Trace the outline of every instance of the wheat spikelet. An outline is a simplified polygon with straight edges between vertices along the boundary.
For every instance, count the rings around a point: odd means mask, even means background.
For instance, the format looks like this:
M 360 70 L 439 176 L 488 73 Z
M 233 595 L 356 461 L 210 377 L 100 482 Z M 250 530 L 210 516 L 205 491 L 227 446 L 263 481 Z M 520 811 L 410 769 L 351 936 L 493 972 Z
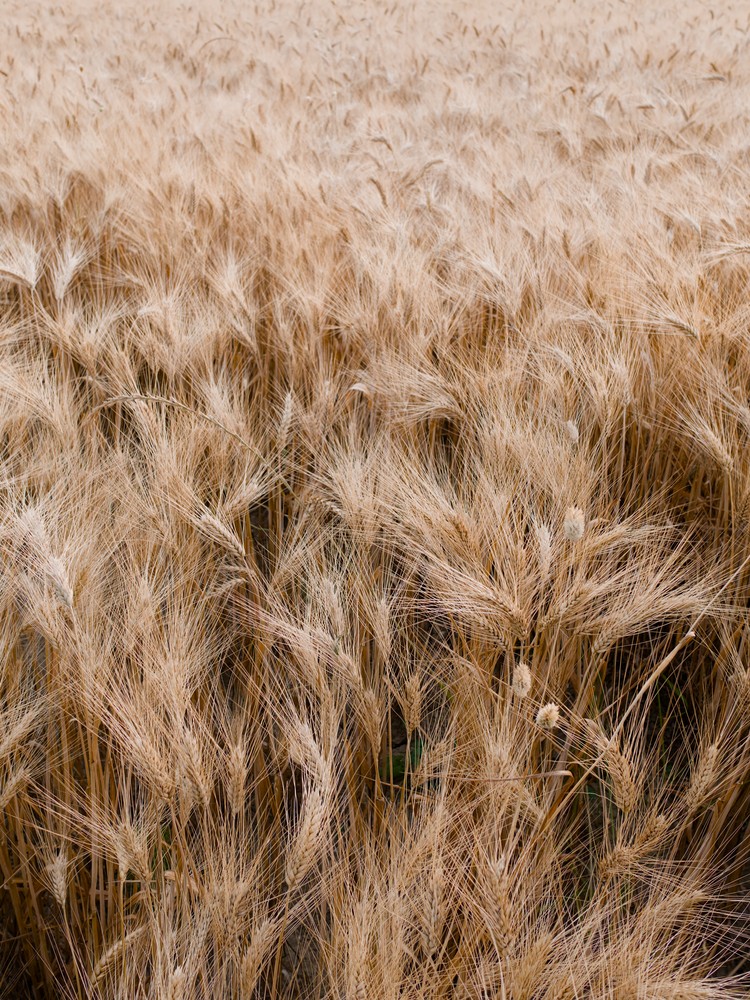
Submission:
M 362 691 L 362 711 L 364 728 L 373 753 L 377 757 L 379 753 L 382 737 L 382 713 L 380 701 L 377 695 L 373 690 L 368 688 Z
M 513 672 L 512 683 L 512 688 L 515 695 L 521 699 L 527 697 L 531 690 L 532 682 L 532 676 L 529 666 L 525 662 L 521 661 L 516 664 Z
M 126 951 L 128 946 L 133 944 L 145 935 L 148 929 L 145 925 L 130 931 L 125 935 L 114 942 L 103 952 L 94 966 L 91 977 L 94 986 L 101 984 L 114 964 L 119 961 Z
M 559 706 L 551 702 L 540 707 L 537 712 L 536 717 L 536 722 L 538 726 L 544 730 L 551 731 L 555 729 L 558 724 L 560 716 L 560 711 Z
M 73 605 L 73 591 L 69 581 L 68 576 L 62 561 L 58 558 L 53 556 L 49 556 L 46 562 L 46 573 L 53 586 L 55 592 L 58 598 L 68 609 L 72 609 Z
M 631 811 L 636 807 L 638 800 L 638 791 L 629 760 L 616 744 L 606 736 L 599 723 L 594 720 L 586 720 L 586 731 L 597 755 L 601 757 L 604 765 L 607 769 L 612 780 L 616 805 L 622 812 L 627 813 Z
M 445 879 L 442 862 L 436 861 L 430 873 L 425 893 L 420 932 L 423 952 L 428 959 L 436 955 L 440 948 L 445 915 L 444 902 Z
M 245 789 L 247 777 L 247 762 L 245 748 L 241 742 L 236 742 L 230 748 L 227 760 L 227 778 L 228 794 L 232 812 L 236 816 L 241 815 L 245 808 Z
M 52 279 L 54 296 L 58 303 L 62 302 L 76 272 L 86 260 L 86 254 L 83 249 L 74 247 L 70 240 L 66 240 L 61 252 L 56 255 L 53 268 Z
M 525 948 L 517 953 L 509 964 L 508 987 L 512 995 L 527 998 L 533 996 L 538 992 L 545 981 L 545 970 L 549 962 L 553 947 L 553 934 L 534 928 L 534 936 Z
M 279 933 L 279 929 L 272 920 L 266 919 L 251 931 L 249 944 L 245 950 L 241 962 L 241 981 L 243 997 L 248 998 L 252 995 L 264 966 L 271 955 Z
M 630 764 L 626 756 L 616 748 L 611 748 L 607 755 L 607 766 L 613 781 L 616 806 L 624 813 L 629 813 L 636 807 L 638 800 L 638 791 L 633 776 Z
M 31 778 L 30 773 L 27 768 L 20 766 L 13 770 L 8 778 L 3 781 L 2 787 L 0 787 L 0 812 L 4 812 L 10 804 L 27 786 Z
M 291 758 L 300 765 L 310 770 L 322 787 L 328 778 L 329 767 L 328 762 L 318 741 L 309 723 L 295 715 L 287 729 L 287 734 L 289 742 L 289 751 Z
M 125 878 L 128 872 L 132 871 L 140 881 L 145 882 L 149 881 L 151 876 L 151 870 L 147 843 L 144 834 L 128 821 L 124 821 L 116 831 L 114 836 L 117 860 L 121 878 Z
M 569 541 L 574 542 L 580 541 L 584 534 L 585 530 L 585 517 L 583 512 L 580 507 L 573 506 L 568 508 L 565 513 L 563 528 L 564 537 Z
M 11 242 L 6 243 L 0 256 L 0 278 L 15 282 L 31 290 L 35 288 L 39 280 L 41 271 L 41 254 L 31 241 L 24 239 L 17 238 Z
M 346 976 L 345 980 L 346 996 L 356 1000 L 365 1000 L 368 995 L 367 983 L 369 978 L 368 947 L 368 934 L 371 929 L 369 924 L 372 914 L 372 910 L 368 904 L 369 900 L 363 899 L 354 904 L 351 911 L 352 922 L 351 931 L 347 941 L 346 968 Z
M 279 449 L 283 449 L 287 442 L 293 421 L 295 405 L 293 392 L 289 391 L 285 397 L 284 404 L 279 422 L 278 437 L 278 445 Z
M 52 544 L 45 523 L 39 511 L 34 508 L 29 508 L 19 518 L 19 533 L 22 540 L 22 546 L 28 554 L 31 569 L 38 570 L 51 586 L 58 600 L 70 610 L 73 605 L 73 592 L 65 565 L 62 559 L 52 551 Z
M 346 627 L 344 615 L 341 603 L 332 580 L 326 579 L 322 583 L 323 596 L 333 632 L 333 636 L 340 637 L 345 635 L 346 631 Z
M 507 867 L 507 860 L 503 854 L 495 859 L 489 859 L 487 865 L 488 884 L 494 909 L 497 943 L 500 952 L 503 956 L 511 954 L 514 945 L 515 935 L 512 906 L 509 889 L 509 879 Z
M 604 880 L 633 872 L 638 864 L 646 857 L 657 850 L 662 842 L 669 827 L 669 820 L 664 814 L 653 812 L 647 818 L 639 832 L 630 843 L 619 843 L 599 860 L 599 873 Z
M 33 704 L 29 705 L 22 701 L 2 717 L 2 728 L 0 738 L 0 762 L 11 763 L 14 759 L 14 753 L 28 741 L 44 717 L 45 712 L 48 708 L 42 699 Z M 19 772 L 24 771 L 25 767 L 21 766 Z
M 211 787 L 203 765 L 203 756 L 200 743 L 197 735 L 186 728 L 181 735 L 182 745 L 179 749 L 177 764 L 177 783 L 183 807 L 189 811 L 196 804 L 206 807 L 211 794 Z
M 552 557 L 552 542 L 550 530 L 547 526 L 541 524 L 536 526 L 536 532 L 539 556 L 539 563 L 541 576 L 545 578 L 549 575 L 551 567 Z
M 200 515 L 200 525 L 205 534 L 216 543 L 231 552 L 241 563 L 245 562 L 246 556 L 244 548 L 240 540 L 234 532 L 220 521 L 217 517 L 207 511 Z
M 714 742 L 700 755 L 697 766 L 692 774 L 690 784 L 685 795 L 685 803 L 687 811 L 691 813 L 700 808 L 714 793 L 719 772 L 720 753 L 718 745 Z
M 316 861 L 324 834 L 327 818 L 327 805 L 320 788 L 311 788 L 305 798 L 295 837 L 286 862 L 285 881 L 290 892 L 294 890 L 310 871 Z
M 168 1000 L 180 1000 L 184 997 L 187 980 L 187 975 L 183 967 L 178 965 L 172 971 L 169 977 L 167 993 Z
M 376 601 L 373 616 L 373 627 L 375 639 L 382 659 L 386 662 L 390 659 L 392 646 L 391 623 L 391 613 L 387 601 L 381 599 Z
M 67 896 L 67 881 L 68 863 L 65 851 L 60 851 L 48 865 L 47 869 L 49 877 L 50 888 L 55 899 L 61 909 L 65 908 Z

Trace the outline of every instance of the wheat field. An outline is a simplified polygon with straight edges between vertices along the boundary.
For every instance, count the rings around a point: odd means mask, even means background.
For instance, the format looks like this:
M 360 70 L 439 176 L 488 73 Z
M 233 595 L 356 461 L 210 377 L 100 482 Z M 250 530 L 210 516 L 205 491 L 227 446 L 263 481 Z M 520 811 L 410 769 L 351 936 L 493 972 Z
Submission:
M 742 2 L 378 2 L 307 0 L 39 4 L 3 0 L 0 105 L 0 998 L 111 1000 L 739 1000 L 750 992 L 750 7 Z

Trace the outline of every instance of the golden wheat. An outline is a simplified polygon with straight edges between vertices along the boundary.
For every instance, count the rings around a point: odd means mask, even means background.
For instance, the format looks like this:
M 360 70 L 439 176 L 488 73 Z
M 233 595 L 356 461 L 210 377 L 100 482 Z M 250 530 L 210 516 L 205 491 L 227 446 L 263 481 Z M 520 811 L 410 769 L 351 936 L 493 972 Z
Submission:
M 750 304 L 748 9 L 741 3 L 493 2 L 270 0 L 179 5 L 174 0 L 41 6 L 7 0 L 0 66 L 0 942 L 0 996 L 106 1000 L 450 1000 L 738 1000 L 750 991 Z

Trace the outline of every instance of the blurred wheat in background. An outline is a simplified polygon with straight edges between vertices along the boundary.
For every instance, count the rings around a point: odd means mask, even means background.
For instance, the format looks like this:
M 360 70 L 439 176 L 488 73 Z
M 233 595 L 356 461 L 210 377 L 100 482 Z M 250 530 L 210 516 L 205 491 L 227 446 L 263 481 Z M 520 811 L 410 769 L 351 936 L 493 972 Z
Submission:
M 160 2 L 44 5 L 5 0 L 0 80 L 0 997 L 91 1000 L 704 1000 L 747 996 L 750 989 L 750 104 L 749 9 L 745 3 L 444 2 Z

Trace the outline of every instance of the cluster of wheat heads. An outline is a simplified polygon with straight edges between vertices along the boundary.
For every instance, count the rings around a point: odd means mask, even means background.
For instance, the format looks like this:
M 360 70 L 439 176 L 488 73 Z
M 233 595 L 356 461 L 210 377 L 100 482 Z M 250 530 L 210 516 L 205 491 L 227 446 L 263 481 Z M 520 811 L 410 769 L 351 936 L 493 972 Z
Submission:
M 102 14 L 83 2 L 49 8 L 6 1 L 0 71 L 0 979 L 6 997 L 143 1000 L 710 1000 L 747 995 L 750 786 L 750 211 L 750 78 L 743 4 L 343 4 L 114 5 Z

